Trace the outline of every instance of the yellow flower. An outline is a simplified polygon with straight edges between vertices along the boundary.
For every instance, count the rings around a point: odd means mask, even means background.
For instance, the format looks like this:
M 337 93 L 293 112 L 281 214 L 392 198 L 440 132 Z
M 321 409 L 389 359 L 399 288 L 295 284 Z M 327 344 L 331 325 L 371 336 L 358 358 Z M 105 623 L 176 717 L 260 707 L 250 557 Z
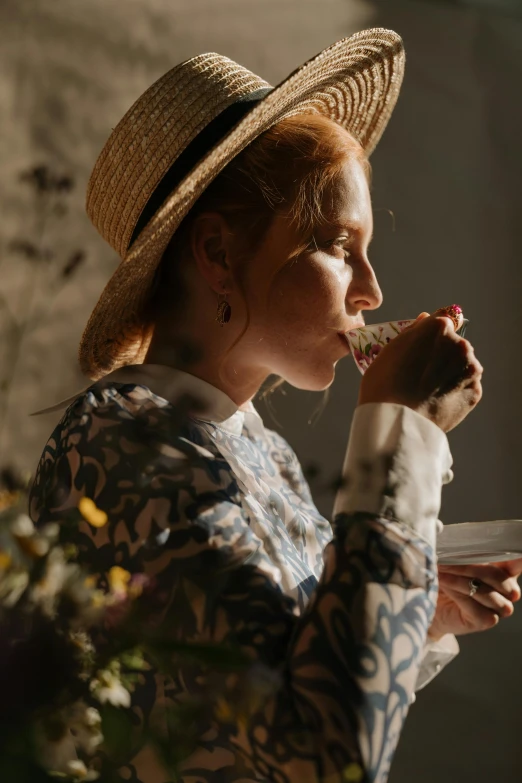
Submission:
M 225 722 L 231 722 L 233 718 L 233 711 L 230 704 L 223 698 L 219 698 L 217 701 L 214 713 L 217 720 Z
M 103 670 L 98 672 L 96 678 L 90 682 L 90 689 L 101 704 L 109 702 L 114 706 L 130 707 L 131 703 L 131 696 L 128 690 L 122 684 L 118 677 L 112 672 L 108 670 Z
M 113 592 L 120 592 L 127 593 L 127 587 L 132 575 L 127 571 L 119 566 L 114 566 L 109 570 L 108 577 L 110 587 Z
M 106 595 L 100 590 L 96 590 L 92 592 L 91 600 L 91 604 L 94 609 L 99 609 L 106 605 L 107 601 Z
M 3 551 L 0 551 L 0 569 L 2 570 L 6 570 L 10 567 L 12 560 L 11 556 L 7 553 Z
M 350 764 L 344 769 L 343 774 L 343 781 L 346 783 L 359 783 L 363 778 L 363 771 L 360 765 L 354 762 Z
M 2 511 L 13 506 L 17 503 L 20 498 L 20 492 L 16 491 L 15 492 L 11 492 L 7 490 L 0 490 L 0 511 Z
M 91 498 L 83 497 L 78 504 L 79 511 L 89 524 L 90 524 L 94 527 L 99 528 L 103 527 L 108 522 L 108 517 L 106 513 L 98 508 Z

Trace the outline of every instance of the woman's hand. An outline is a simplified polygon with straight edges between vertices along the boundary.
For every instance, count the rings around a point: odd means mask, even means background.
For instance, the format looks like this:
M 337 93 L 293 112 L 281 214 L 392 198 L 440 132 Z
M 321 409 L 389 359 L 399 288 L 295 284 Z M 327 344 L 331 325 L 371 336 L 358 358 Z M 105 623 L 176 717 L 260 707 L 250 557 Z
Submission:
M 422 313 L 415 322 L 385 346 L 364 374 L 361 384 L 358 404 L 373 402 L 392 402 L 409 407 L 438 425 L 444 432 L 448 432 L 459 424 L 479 402 L 482 396 L 481 380 L 483 368 L 475 356 L 473 348 L 469 342 L 457 334 L 450 318 Z
M 496 563 L 471 565 L 438 565 L 439 593 L 436 611 L 432 624 L 428 632 L 429 639 L 436 640 L 448 633 L 459 635 L 486 630 L 496 625 L 500 618 L 510 617 L 514 610 L 513 602 L 520 600 L 521 592 L 517 579 L 522 572 L 522 557 L 514 560 Z M 470 597 L 470 579 L 480 579 L 480 587 L 474 595 Z

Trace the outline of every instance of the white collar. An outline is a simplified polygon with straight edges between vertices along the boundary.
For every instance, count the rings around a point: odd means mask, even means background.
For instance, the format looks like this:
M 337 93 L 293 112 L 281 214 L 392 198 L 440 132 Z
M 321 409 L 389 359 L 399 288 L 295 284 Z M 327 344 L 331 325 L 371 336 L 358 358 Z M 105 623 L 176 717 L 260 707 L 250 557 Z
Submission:
M 240 435 L 246 416 L 250 426 L 258 431 L 263 427 L 261 418 L 251 402 L 239 408 L 225 393 L 198 377 L 165 365 L 149 364 L 141 364 L 121 367 L 98 380 L 69 398 L 65 399 L 53 406 L 36 412 L 30 415 L 37 415 L 54 412 L 66 408 L 89 389 L 105 386 L 113 382 L 134 384 L 146 386 L 153 393 L 174 404 L 184 394 L 192 395 L 202 406 L 193 416 L 200 420 L 217 424 L 231 434 Z

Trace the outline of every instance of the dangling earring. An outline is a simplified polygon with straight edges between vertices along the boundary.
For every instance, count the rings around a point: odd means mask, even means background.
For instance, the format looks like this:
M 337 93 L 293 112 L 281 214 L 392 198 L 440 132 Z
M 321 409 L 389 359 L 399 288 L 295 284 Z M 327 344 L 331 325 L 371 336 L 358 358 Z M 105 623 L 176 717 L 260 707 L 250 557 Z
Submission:
M 231 315 L 231 307 L 227 301 L 228 294 L 226 292 L 223 294 L 218 294 L 218 304 L 216 321 L 220 324 L 221 327 L 230 321 Z M 220 298 L 223 297 L 223 300 Z

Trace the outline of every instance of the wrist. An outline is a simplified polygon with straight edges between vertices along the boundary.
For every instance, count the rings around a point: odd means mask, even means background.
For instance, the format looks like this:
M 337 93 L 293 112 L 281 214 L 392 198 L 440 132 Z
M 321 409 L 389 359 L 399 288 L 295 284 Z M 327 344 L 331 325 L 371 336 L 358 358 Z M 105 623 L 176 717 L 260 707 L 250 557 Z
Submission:
M 428 630 L 427 639 L 432 642 L 437 642 L 445 635 L 445 631 L 440 631 L 432 624 Z

